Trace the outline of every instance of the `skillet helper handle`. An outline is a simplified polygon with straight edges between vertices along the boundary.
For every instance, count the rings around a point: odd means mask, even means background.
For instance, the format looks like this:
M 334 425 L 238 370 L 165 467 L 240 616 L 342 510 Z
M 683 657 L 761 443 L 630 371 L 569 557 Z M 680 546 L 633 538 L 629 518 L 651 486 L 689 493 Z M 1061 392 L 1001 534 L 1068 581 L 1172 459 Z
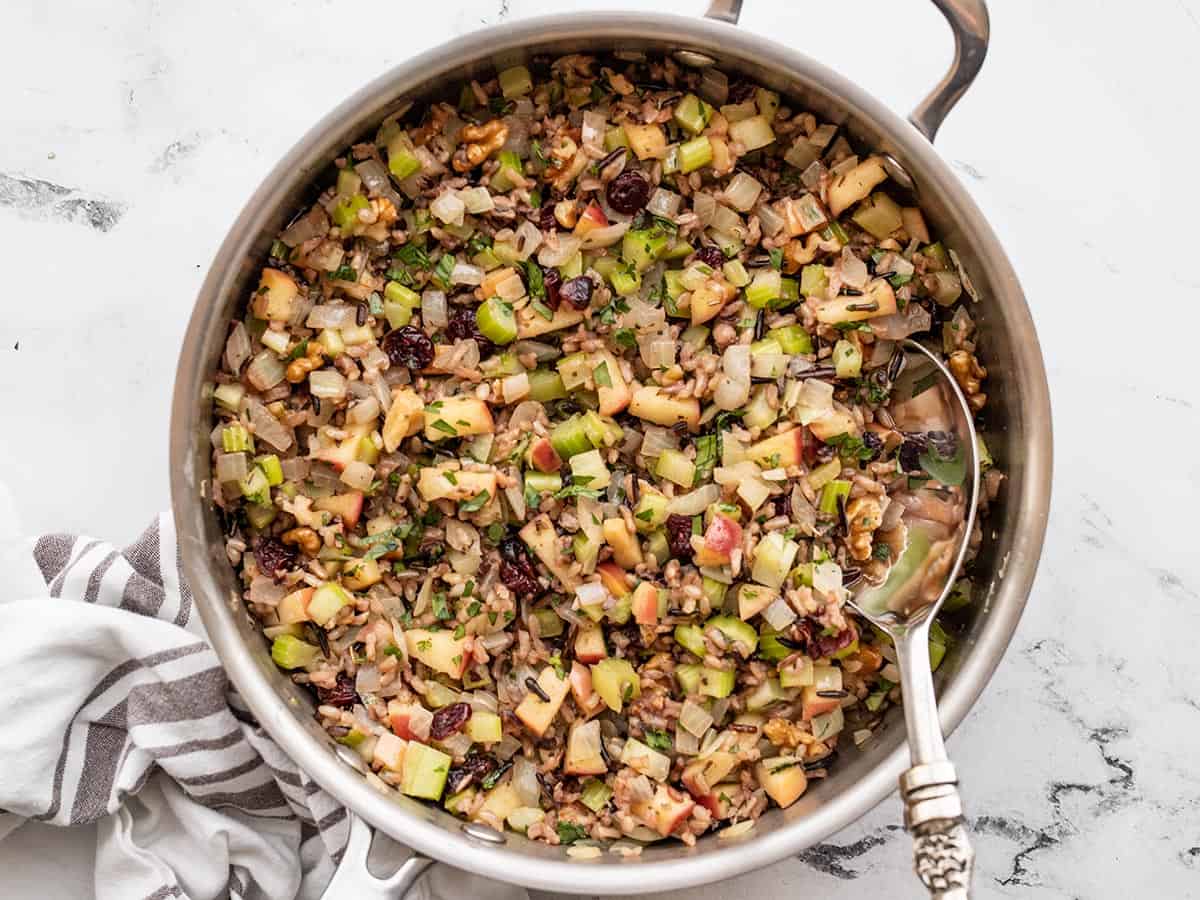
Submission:
M 989 18 L 986 0 L 932 0 L 947 21 L 954 37 L 955 51 L 950 68 L 942 79 L 909 116 L 909 120 L 931 143 L 943 121 L 977 76 L 987 52 L 990 32 Z M 706 17 L 736 25 L 741 12 L 742 0 L 711 0 Z
M 968 900 L 975 854 L 966 828 L 955 768 L 947 756 L 937 710 L 928 649 L 928 631 L 930 622 L 928 618 L 896 636 L 897 663 L 900 668 L 912 767 L 900 776 L 899 785 L 904 808 L 904 823 L 914 840 L 914 870 L 935 900 Z
M 322 896 L 323 900 L 402 900 L 434 861 L 416 853 L 404 862 L 397 871 L 385 878 L 378 878 L 369 871 L 367 863 L 374 832 L 365 821 L 352 813 L 348 813 L 350 821 L 349 838 L 341 860 Z

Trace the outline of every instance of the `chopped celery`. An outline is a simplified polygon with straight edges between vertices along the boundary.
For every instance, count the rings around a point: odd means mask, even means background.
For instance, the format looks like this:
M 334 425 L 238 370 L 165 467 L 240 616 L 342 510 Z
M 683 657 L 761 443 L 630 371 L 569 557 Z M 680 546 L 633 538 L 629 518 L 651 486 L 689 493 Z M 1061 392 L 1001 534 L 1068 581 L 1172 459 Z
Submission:
M 664 254 L 668 240 L 668 235 L 657 228 L 629 230 L 623 238 L 621 258 L 630 265 L 639 273 L 646 271 Z
M 324 349 L 326 355 L 333 357 L 340 355 L 345 349 L 345 344 L 339 331 L 333 329 L 325 328 L 318 336 L 318 342 Z
M 945 247 L 939 242 L 935 242 L 922 249 L 921 253 L 929 259 L 933 264 L 929 268 L 933 271 L 944 270 L 950 268 L 950 261 Z
M 601 256 L 592 261 L 591 266 L 601 277 L 610 282 L 613 274 L 620 265 L 620 260 L 612 256 Z
M 756 115 L 729 125 L 729 135 L 732 140 L 741 143 L 747 152 L 766 146 L 775 141 L 775 135 L 770 123 L 764 115 Z
M 723 272 L 727 280 L 736 287 L 740 288 L 744 287 L 750 283 L 750 276 L 742 262 L 736 259 L 733 259 L 726 262 L 723 267 Z
M 330 215 L 334 224 L 343 228 L 349 225 L 358 224 L 358 212 L 369 207 L 369 202 L 365 196 L 359 194 L 355 194 L 339 201 L 334 207 Z
M 689 93 L 677 104 L 674 113 L 674 120 L 685 130 L 693 135 L 697 135 L 706 128 L 713 113 L 713 108 L 694 94 Z
M 669 270 L 664 273 L 664 285 L 669 298 L 674 299 L 678 297 L 687 290 L 683 283 L 683 270 Z
M 839 245 L 844 246 L 849 243 L 849 237 L 843 227 L 836 221 L 831 221 L 821 232 L 821 237 L 826 240 L 836 241 Z
M 275 506 L 251 503 L 246 505 L 245 510 L 246 516 L 249 523 L 253 528 L 261 530 L 273 522 L 276 517 L 278 511 Z
M 550 435 L 551 444 L 562 459 L 567 460 L 573 456 L 594 449 L 580 417 L 576 415 L 571 417 L 556 425 Z
M 517 326 L 515 314 L 512 305 L 497 297 L 486 299 L 476 310 L 476 319 L 480 332 L 489 340 L 498 345 L 507 345 L 517 338 Z
M 838 456 L 834 458 L 810 471 L 808 478 L 809 485 L 815 491 L 823 488 L 826 483 L 840 475 L 842 465 Z
M 883 240 L 902 226 L 902 219 L 899 205 L 887 195 L 876 191 L 859 204 L 851 217 L 858 226 L 879 240 Z
M 863 361 L 862 352 L 858 346 L 848 340 L 840 339 L 836 343 L 832 353 L 832 358 L 838 378 L 845 379 L 859 378 Z
M 555 473 L 543 473 L 535 471 L 527 471 L 524 477 L 526 489 L 538 494 L 555 493 L 563 488 L 561 475 Z
M 412 142 L 404 132 L 400 132 L 388 143 L 387 150 L 389 171 L 399 181 L 403 181 L 421 170 L 421 163 L 415 154 Z
M 745 288 L 745 297 L 748 304 L 753 307 L 759 309 L 767 307 L 771 302 L 779 299 L 781 294 L 781 276 L 778 271 L 770 269 L 760 269 L 755 271 L 752 282 Z
M 563 265 L 558 268 L 560 274 L 564 281 L 577 277 L 583 274 L 583 258 L 581 253 L 576 253 Z
M 851 487 L 851 481 L 835 479 L 826 483 L 823 487 L 819 502 L 819 508 L 822 513 L 829 515 L 837 515 L 839 508 L 839 501 L 848 497 Z
M 553 400 L 566 398 L 568 395 L 561 377 L 558 372 L 548 369 L 539 369 L 528 372 L 529 388 L 529 399 L 538 402 L 545 403 Z
M 266 475 L 261 469 L 256 467 L 249 472 L 239 483 L 240 491 L 245 498 L 255 503 L 265 503 L 269 501 L 270 491 L 270 485 Z
M 707 576 L 702 576 L 702 591 L 705 597 L 709 600 L 710 608 L 716 610 L 723 608 L 729 585 Z
M 695 472 L 695 463 L 681 452 L 666 447 L 659 455 L 655 469 L 656 474 L 684 488 L 691 488 L 694 482 Z
M 301 668 L 310 664 L 321 651 L 318 647 L 307 643 L 289 634 L 282 634 L 273 641 L 271 649 L 271 655 L 274 662 L 280 667 L 286 669 L 292 669 Z
M 758 635 L 752 626 L 735 616 L 729 615 L 718 615 L 708 620 L 704 625 L 705 631 L 709 628 L 715 628 L 719 631 L 731 642 L 740 644 L 747 648 L 746 655 L 752 654 L 758 647 Z
M 574 484 L 583 486 L 590 490 L 606 488 L 611 482 L 611 474 L 598 449 L 592 449 L 586 452 L 574 454 L 569 461 L 572 473 L 572 479 Z
M 713 159 L 713 151 L 711 143 L 707 136 L 701 135 L 679 146 L 678 153 L 679 169 L 683 174 L 687 174 L 711 163 Z
M 650 534 L 645 543 L 644 548 L 646 553 L 654 558 L 658 563 L 661 568 L 670 558 L 670 550 L 668 540 L 664 531 L 661 529 Z
M 519 97 L 529 93 L 533 90 L 531 75 L 527 67 L 521 65 L 502 70 L 497 77 L 503 96 L 508 99 Z
M 665 148 L 663 159 L 663 175 L 669 175 L 679 173 L 681 164 L 680 159 L 680 145 L 673 144 Z M 709 145 L 708 151 L 711 156 L 711 145 Z
M 647 533 L 655 531 L 665 523 L 668 517 L 667 507 L 669 502 L 664 495 L 656 491 L 651 491 L 643 489 L 639 500 L 633 511 L 636 529 L 640 532 Z
M 237 412 L 245 393 L 245 387 L 239 383 L 219 384 L 214 390 L 213 398 L 218 405 L 230 411 Z
M 641 287 L 642 279 L 641 273 L 632 267 L 622 266 L 617 266 L 609 277 L 614 292 L 619 296 L 625 297 L 637 294 Z
M 336 191 L 339 196 L 344 197 L 348 197 L 357 193 L 362 188 L 362 180 L 352 167 L 347 167 L 340 170 L 337 175 L 336 184 Z
M 222 446 L 225 453 L 240 452 L 253 452 L 254 448 L 253 438 L 245 427 L 240 424 L 232 424 L 222 429 Z
M 801 325 L 791 325 L 770 330 L 767 334 L 767 338 L 776 340 L 784 353 L 790 354 L 813 353 L 813 346 L 811 337 Z
M 799 291 L 804 297 L 822 296 L 827 292 L 828 282 L 824 265 L 814 264 L 804 266 L 801 273 Z
M 759 113 L 769 122 L 773 121 L 778 110 L 781 102 L 779 94 L 766 88 L 758 87 L 755 92 L 755 102 Z
M 256 458 L 256 463 L 263 472 L 267 479 L 268 484 L 273 487 L 283 484 L 283 475 L 280 461 L 277 455 L 271 454 Z
M 799 283 L 795 278 L 785 277 L 781 277 L 780 283 L 781 287 L 781 293 L 780 300 L 782 301 L 781 305 L 796 301 L 800 299 Z
M 759 636 L 758 655 L 767 661 L 776 662 L 783 660 L 795 651 L 779 642 L 779 633 L 773 630 L 763 630 Z
M 628 142 L 623 128 L 619 127 L 615 127 L 607 130 L 605 135 L 604 146 L 606 152 L 611 152 L 615 150 L 619 147 L 628 147 Z
M 580 797 L 580 802 L 594 812 L 600 812 L 608 803 L 614 792 L 604 782 L 594 778 L 590 778 L 584 783 Z
M 538 621 L 540 637 L 544 638 L 557 636 L 563 633 L 564 627 L 562 618 L 552 609 L 538 609 L 533 612 L 534 618 Z
M 524 182 L 524 168 L 519 156 L 514 151 L 502 151 L 498 157 L 500 165 L 491 179 L 490 186 L 492 193 L 506 193 Z M 499 248 L 494 248 L 499 257 Z

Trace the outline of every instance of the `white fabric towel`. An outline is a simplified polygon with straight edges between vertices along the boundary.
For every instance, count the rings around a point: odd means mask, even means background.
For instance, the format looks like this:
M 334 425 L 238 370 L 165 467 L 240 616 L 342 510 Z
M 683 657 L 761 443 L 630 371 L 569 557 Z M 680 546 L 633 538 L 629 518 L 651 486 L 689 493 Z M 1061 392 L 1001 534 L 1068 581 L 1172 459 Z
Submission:
M 180 571 L 173 522 L 165 513 L 132 545 L 122 550 L 92 538 L 53 534 L 33 541 L 0 541 L 0 563 L 9 583 L 0 604 L 0 632 L 6 639 L 0 658 L 0 762 L 0 840 L 28 818 L 63 826 L 98 823 L 95 887 L 96 900 L 246 898 L 319 898 L 347 841 L 347 811 L 293 765 L 241 704 L 208 642 Z M 437 865 L 410 895 L 416 900 L 472 898 L 523 900 L 526 891 Z

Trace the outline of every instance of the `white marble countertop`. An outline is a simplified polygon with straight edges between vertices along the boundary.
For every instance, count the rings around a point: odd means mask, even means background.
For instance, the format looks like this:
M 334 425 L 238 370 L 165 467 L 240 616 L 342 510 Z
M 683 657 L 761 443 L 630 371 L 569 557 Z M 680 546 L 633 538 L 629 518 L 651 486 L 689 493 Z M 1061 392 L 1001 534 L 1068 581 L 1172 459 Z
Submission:
M 1195 88 L 1200 82 L 1200 2 L 1152 0 L 1131 4 L 994 2 L 992 50 L 979 81 L 943 128 L 938 143 L 992 222 L 1022 278 L 1039 330 L 1051 381 L 1057 450 L 1053 512 L 1039 579 L 1020 629 L 988 692 L 951 741 L 978 837 L 977 896 L 1032 898 L 1200 896 L 1200 663 L 1190 643 L 1200 631 L 1200 559 L 1193 536 L 1200 497 L 1200 400 L 1191 330 L 1200 296 L 1200 277 L 1192 255 L 1197 219 Z M 312 122 L 359 85 L 406 56 L 488 23 L 545 12 L 622 6 L 601 0 L 460 0 L 428 7 L 375 0 L 180 4 L 141 0 L 72 5 L 13 0 L 5 6 L 5 52 L 0 57 L 0 228 L 8 287 L 0 304 L 0 404 L 8 413 L 0 448 L 0 477 L 12 487 L 28 531 L 79 530 L 127 541 L 168 501 L 166 427 L 176 352 L 196 289 L 225 231 L 260 178 Z M 787 40 L 857 81 L 896 109 L 907 109 L 942 74 L 951 41 L 932 6 L 917 0 L 795 5 L 747 0 L 742 27 Z M 894 799 L 822 846 L 765 871 L 688 894 L 697 898 L 917 896 Z M 82 837 L 26 832 L 0 848 L 2 897 L 88 896 L 91 860 Z M 699 14 L 705 0 L 655 0 L 640 7 Z

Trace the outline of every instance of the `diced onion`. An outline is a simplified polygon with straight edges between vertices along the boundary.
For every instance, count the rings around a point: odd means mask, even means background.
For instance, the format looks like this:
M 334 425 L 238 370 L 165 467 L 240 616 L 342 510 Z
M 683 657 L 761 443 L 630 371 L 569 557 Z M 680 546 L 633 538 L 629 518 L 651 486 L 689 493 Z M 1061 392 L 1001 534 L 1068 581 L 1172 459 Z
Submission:
M 233 327 L 227 339 L 224 354 L 224 361 L 228 370 L 234 374 L 238 374 L 242 366 L 251 354 L 251 347 L 247 331 L 242 322 L 236 322 Z
M 246 454 L 239 452 L 218 455 L 215 466 L 216 477 L 219 482 L 226 483 L 238 481 L 248 474 L 248 464 Z
M 309 376 L 310 394 L 323 400 L 327 399 L 339 401 L 345 399 L 348 389 L 345 377 L 335 369 L 328 368 L 311 372 Z
M 457 262 L 452 270 L 450 280 L 454 284 L 478 285 L 482 283 L 484 277 L 484 273 L 483 269 L 477 266 L 465 263 Z
M 801 182 L 808 190 L 815 190 L 820 184 L 827 171 L 825 166 L 819 161 L 814 161 L 801 173 Z
M 733 344 L 725 349 L 722 360 L 722 366 L 725 377 L 716 388 L 713 399 L 716 406 L 724 410 L 735 410 L 746 404 L 749 399 L 751 383 L 750 349 L 748 345 Z
M 717 206 L 715 198 L 712 194 L 704 192 L 697 192 L 692 199 L 692 211 L 696 215 L 701 229 L 711 225 Z
M 361 178 L 368 196 L 384 198 L 390 201 L 399 210 L 403 204 L 402 199 L 392 186 L 389 174 L 383 163 L 376 159 L 367 159 L 356 164 L 354 170 Z
M 266 391 L 283 381 L 285 376 L 285 367 L 273 351 L 265 350 L 254 357 L 247 368 L 246 375 L 247 380 L 259 391 Z
M 497 713 L 499 709 L 498 699 L 493 693 L 485 691 L 477 690 L 470 696 L 468 701 L 474 711 Z
M 463 201 L 467 211 L 472 214 L 479 214 L 489 212 L 495 208 L 492 196 L 486 187 L 479 186 L 466 188 L 459 190 L 459 198 Z
M 684 702 L 679 715 L 679 724 L 683 729 L 700 738 L 714 723 L 713 717 L 703 708 L 689 699 Z
M 518 401 L 529 395 L 530 385 L 528 375 L 525 371 L 515 375 L 505 377 L 501 383 L 502 395 L 506 404 L 510 404 Z
M 503 489 L 505 496 L 514 514 L 518 520 L 523 520 L 527 512 L 527 506 L 524 495 L 524 481 L 519 469 L 514 468 L 510 470 L 511 483 Z
M 446 295 L 443 291 L 430 289 L 423 292 L 421 300 L 422 321 L 425 326 L 436 329 L 440 329 L 446 327 L 448 323 L 448 313 Z
M 901 340 L 912 334 L 928 330 L 931 326 L 931 315 L 921 304 L 910 303 L 903 313 L 896 313 L 871 319 L 870 325 L 877 337 L 889 340 Z
M 699 751 L 699 738 L 695 735 L 686 730 L 680 728 L 675 731 L 675 749 L 678 753 L 686 755 L 696 755 Z
M 843 673 L 839 667 L 830 665 L 818 665 L 813 668 L 814 679 L 813 684 L 815 691 L 843 691 Z
M 786 224 L 784 217 L 771 205 L 764 203 L 758 207 L 756 212 L 759 218 L 760 225 L 764 234 L 770 236 L 776 236 L 783 230 Z
M 730 236 L 738 240 L 743 239 L 747 233 L 747 229 L 745 223 L 739 215 L 728 207 L 718 204 L 714 209 L 710 226 L 713 230 Z
M 678 449 L 678 437 L 672 430 L 655 426 L 646 426 L 644 430 L 644 436 L 641 447 L 641 455 L 648 459 L 656 459 L 664 449 Z
M 285 481 L 301 481 L 307 478 L 311 467 L 309 460 L 297 456 L 281 460 L 281 467 L 283 476 Z
M 374 468 L 368 464 L 360 461 L 354 460 L 347 464 L 341 473 L 340 480 L 354 490 L 367 490 L 374 480 L 375 472 Z
M 430 203 L 430 211 L 436 218 L 449 225 L 463 225 L 466 208 L 464 203 L 454 190 L 445 190 Z
M 826 415 L 833 407 L 833 387 L 830 383 L 811 378 L 805 380 L 802 384 L 796 406 L 799 422 L 806 425 Z
M 556 267 L 564 265 L 579 252 L 582 243 L 582 239 L 569 235 L 558 235 L 556 241 L 547 241 L 539 250 L 537 259 L 539 264 L 544 267 Z
M 511 346 L 518 357 L 531 352 L 536 358 L 538 363 L 544 363 L 557 359 L 562 356 L 561 350 L 553 345 L 531 340 L 519 340 Z
M 593 229 L 584 236 L 581 247 L 583 250 L 606 248 L 618 242 L 630 227 L 630 222 L 620 222 L 604 227 Z
M 844 713 L 841 707 L 837 707 L 827 714 L 814 716 L 811 723 L 813 737 L 820 741 L 824 741 L 839 734 L 845 727 Z
M 465 757 L 472 745 L 472 741 L 469 735 L 464 732 L 459 732 L 439 741 L 442 748 L 451 756 L 457 758 Z
M 723 198 L 728 204 L 739 211 L 746 212 L 753 208 L 764 186 L 751 176 L 743 172 L 737 172 L 723 190 Z
M 713 471 L 713 478 L 716 483 L 722 485 L 737 484 L 749 478 L 758 477 L 760 470 L 755 462 L 748 460 L 744 460 L 735 464 L 718 467 Z
M 580 606 L 589 606 L 602 605 L 609 596 L 609 592 L 601 582 L 586 582 L 576 587 L 575 592 Z
M 280 236 L 280 241 L 291 249 L 316 237 L 324 237 L 328 231 L 329 219 L 324 209 L 318 204 L 312 207 L 306 214 L 291 224 Z
M 512 771 L 511 782 L 512 787 L 523 804 L 528 807 L 535 807 L 539 806 L 540 786 L 537 776 L 537 770 L 533 763 L 523 755 L 515 759 Z
M 278 421 L 265 406 L 252 398 L 246 400 L 248 416 L 256 438 L 260 438 L 279 450 L 287 450 L 292 444 L 294 439 L 291 430 Z
M 305 322 L 306 327 L 317 330 L 322 329 L 338 329 L 355 325 L 359 307 L 342 304 L 319 304 L 312 308 Z
M 654 215 L 667 218 L 673 218 L 678 212 L 683 198 L 679 194 L 660 187 L 652 194 L 646 208 L 648 212 Z
M 504 735 L 501 740 L 492 750 L 498 758 L 504 761 L 511 759 L 522 747 L 521 742 L 510 735 Z
M 860 290 L 865 287 L 869 278 L 869 273 L 865 262 L 857 257 L 848 245 L 842 249 L 841 259 L 841 278 L 844 285 Z
M 531 222 L 523 221 L 516 231 L 516 241 L 517 255 L 522 262 L 526 260 L 542 245 L 543 237 L 541 230 Z
M 366 693 L 377 693 L 381 686 L 381 674 L 379 668 L 373 664 L 363 664 L 357 670 L 355 680 L 355 689 L 359 694 Z
M 711 504 L 719 500 L 721 493 L 720 487 L 714 484 L 709 484 L 685 494 L 674 497 L 668 503 L 667 509 L 669 514 L 692 516 L 700 514 Z
M 581 129 L 581 144 L 590 150 L 599 152 L 603 150 L 603 142 L 607 127 L 607 122 L 604 115 L 592 110 L 583 113 Z
M 374 421 L 380 415 L 380 402 L 372 395 L 361 400 L 350 407 L 346 414 L 347 422 L 351 424 L 361 424 Z
M 829 594 L 839 594 L 843 586 L 841 568 L 835 562 L 827 561 L 813 565 L 812 581 L 814 590 Z
M 775 631 L 782 631 L 792 623 L 797 618 L 796 614 L 781 595 L 775 599 L 762 613 L 764 619 Z
M 525 286 L 520 276 L 514 273 L 495 285 L 495 295 L 505 300 L 513 301 L 525 296 Z

